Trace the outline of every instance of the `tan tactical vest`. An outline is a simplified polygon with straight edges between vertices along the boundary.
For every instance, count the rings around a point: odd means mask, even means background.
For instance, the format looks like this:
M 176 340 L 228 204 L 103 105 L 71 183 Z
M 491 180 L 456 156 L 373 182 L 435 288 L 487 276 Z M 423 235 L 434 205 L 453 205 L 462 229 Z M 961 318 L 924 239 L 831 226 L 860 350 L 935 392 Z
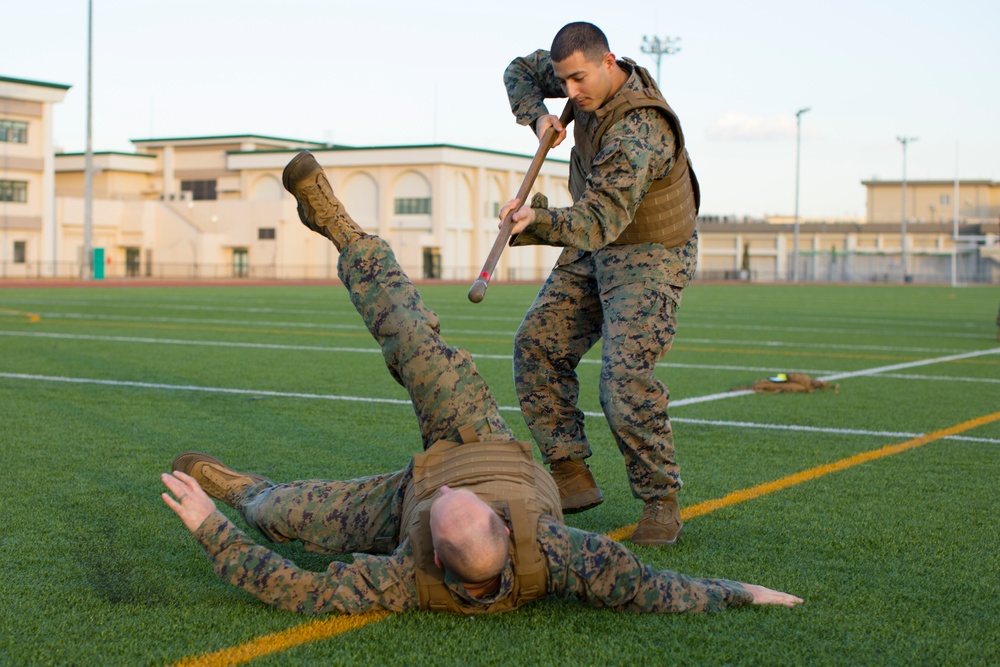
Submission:
M 642 85 L 642 91 L 630 90 L 627 85 L 600 110 L 601 116 L 574 108 L 574 133 L 575 145 L 571 152 L 570 189 L 574 201 L 579 201 L 585 189 L 587 177 L 606 131 L 633 109 L 648 107 L 657 108 L 670 122 L 676 137 L 676 162 L 665 178 L 654 181 L 636 212 L 632 221 L 611 245 L 618 245 L 653 242 L 674 248 L 688 241 L 695 229 L 695 223 L 700 205 L 700 188 L 685 147 L 679 119 L 664 99 L 648 71 L 628 59 L 624 59 L 634 70 L 630 76 L 637 77 Z
M 421 609 L 466 614 L 508 611 L 547 595 L 548 566 L 537 542 L 536 534 L 538 518 L 543 513 L 562 519 L 561 503 L 557 487 L 548 472 L 533 460 L 531 443 L 518 441 L 480 442 L 470 426 L 460 430 L 464 443 L 439 441 L 422 453 L 414 456 L 414 480 L 405 493 L 402 510 L 401 533 L 409 535 L 416 564 L 416 582 Z M 435 564 L 430 529 L 430 507 L 438 489 L 443 485 L 473 491 L 503 518 L 511 530 L 511 557 L 514 573 L 512 594 L 488 606 L 473 609 L 459 606 L 444 584 L 444 571 Z

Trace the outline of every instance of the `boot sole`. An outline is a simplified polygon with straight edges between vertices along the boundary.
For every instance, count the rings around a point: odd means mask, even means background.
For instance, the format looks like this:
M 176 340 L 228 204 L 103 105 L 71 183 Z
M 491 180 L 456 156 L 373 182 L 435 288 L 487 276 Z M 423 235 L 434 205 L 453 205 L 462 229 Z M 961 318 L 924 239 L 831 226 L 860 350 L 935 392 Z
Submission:
M 248 477 L 258 482 L 267 480 L 263 476 L 237 471 L 234 470 L 218 459 L 204 453 L 195 451 L 188 451 L 180 454 L 172 461 L 172 470 L 176 470 L 184 473 L 190 475 L 195 465 L 199 463 L 209 463 L 231 471 L 236 475 Z
M 311 151 L 302 151 L 289 162 L 284 169 L 282 175 L 282 182 L 285 189 L 294 195 L 293 184 L 298 182 L 306 177 L 320 166 Z
M 682 524 L 676 536 L 672 540 L 656 539 L 643 539 L 637 540 L 633 538 L 629 539 L 635 544 L 646 546 L 673 546 L 677 544 L 683 532 L 683 526 Z
M 173 460 L 171 469 L 190 475 L 194 465 L 200 462 L 206 462 L 227 468 L 227 466 L 219 460 L 209 455 L 195 451 L 188 451 L 180 454 Z

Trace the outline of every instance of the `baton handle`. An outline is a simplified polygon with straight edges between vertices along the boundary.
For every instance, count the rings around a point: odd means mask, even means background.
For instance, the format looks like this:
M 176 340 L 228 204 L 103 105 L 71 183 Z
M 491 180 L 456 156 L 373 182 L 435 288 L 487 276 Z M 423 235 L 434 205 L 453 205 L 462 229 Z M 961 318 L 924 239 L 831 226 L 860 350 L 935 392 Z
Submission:
M 536 179 L 547 154 L 555 140 L 557 133 L 552 125 L 545 130 L 539 145 L 515 198 L 519 200 L 519 207 L 512 210 L 506 214 L 501 224 L 499 232 L 479 274 L 470 289 L 468 297 L 471 302 L 478 303 L 482 301 L 499 259 L 510 237 L 513 224 L 512 219 L 518 208 L 526 204 L 526 200 Z M 565 128 L 572 117 L 572 102 L 568 100 L 559 120 Z

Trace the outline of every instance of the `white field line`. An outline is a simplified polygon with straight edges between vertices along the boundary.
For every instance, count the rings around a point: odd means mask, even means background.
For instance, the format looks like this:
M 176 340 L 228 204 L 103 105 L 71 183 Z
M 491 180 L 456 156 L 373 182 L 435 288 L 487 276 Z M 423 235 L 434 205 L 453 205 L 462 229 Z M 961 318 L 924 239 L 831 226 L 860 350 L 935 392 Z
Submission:
M 972 330 L 980 326 L 981 322 L 928 322 L 924 320 L 883 320 L 861 317 L 832 317 L 812 315 L 797 315 L 796 321 L 816 323 L 814 328 L 798 326 L 763 325 L 743 316 L 702 311 L 686 317 L 683 322 L 684 327 L 722 329 L 728 328 L 741 330 L 831 332 L 838 333 L 859 333 L 860 329 L 834 329 L 819 326 L 827 322 L 840 326 L 850 322 L 864 326 L 879 327 L 865 332 L 875 335 L 885 335 L 885 326 L 910 326 L 921 331 L 897 332 L 890 335 L 926 335 L 928 327 L 946 329 L 933 335 L 940 337 L 981 337 Z M 47 306 L 92 307 L 113 305 L 119 309 L 140 308 L 144 311 L 159 310 L 249 313 L 260 313 L 276 315 L 290 315 L 325 316 L 346 314 L 353 317 L 354 311 L 348 304 L 336 305 L 322 310 L 247 306 L 224 306 L 212 304 L 178 303 L 143 303 L 139 304 L 89 300 L 46 300 L 43 304 L 35 299 L 17 299 L 7 297 L 3 302 L 11 305 L 20 304 L 35 309 Z M 436 308 L 438 314 L 448 320 L 491 321 L 515 321 L 523 315 L 523 311 L 512 309 L 510 315 L 503 314 L 489 315 L 483 313 L 471 314 L 451 310 L 439 304 Z M 956 333 L 955 328 L 965 328 L 971 333 Z M 710 320 L 721 320 L 729 322 L 714 322 Z
M 58 312 L 36 312 L 43 318 L 56 318 L 87 321 L 147 322 L 157 324 L 176 324 L 230 326 L 325 330 L 367 331 L 362 324 L 350 323 L 328 323 L 252 320 L 188 318 L 178 317 L 158 317 Z M 926 353 L 961 352 L 957 349 L 872 345 L 857 345 L 838 343 L 824 343 L 805 341 L 771 341 L 732 339 L 708 339 L 683 336 L 676 339 L 677 344 L 737 345 L 755 347 L 817 347 L 825 349 Z M 480 330 L 463 330 L 448 328 L 448 335 L 499 336 L 514 338 L 514 330 L 484 332 Z M 828 329 L 811 330 L 791 327 L 771 327 L 774 331 L 842 333 L 855 335 L 860 332 L 855 330 L 836 331 Z M 978 333 L 949 336 L 957 338 L 983 338 Z M 942 334 L 934 334 L 939 338 L 950 337 Z M 259 309 L 252 312 L 268 312 L 267 309 Z M 492 318 L 484 317 L 476 320 L 488 320 Z M 303 313 L 312 314 L 309 310 Z
M 1000 354 L 1000 348 L 993 348 L 965 353 L 884 366 L 824 376 L 818 379 L 828 382 L 847 378 L 877 375 L 881 373 L 971 358 L 991 354 Z M 701 403 L 752 394 L 751 390 L 740 390 L 683 399 L 671 402 L 671 407 L 678 407 L 697 403 Z
M 0 372 L 0 378 L 20 380 L 148 389 L 175 391 L 188 391 L 266 397 L 358 402 L 397 405 L 411 407 L 411 402 L 407 399 L 372 398 L 340 395 L 214 387 L 97 379 Z M 918 437 L 924 434 L 913 433 L 773 424 L 746 422 L 679 418 L 673 417 L 672 422 L 735 428 L 750 428 L 871 437 L 902 438 Z M 945 439 L 1000 444 L 1000 439 L 949 436 Z M 500 406 L 501 411 L 520 412 L 520 408 L 516 406 Z M 585 412 L 585 416 L 601 418 L 605 416 L 600 412 Z
M 380 349 L 373 348 L 256 343 L 156 338 L 40 332 L 0 331 L 0 336 L 99 341 L 147 344 L 202 346 L 211 347 L 347 353 L 380 354 Z M 834 371 L 823 369 L 700 364 L 661 362 L 657 368 L 676 368 L 710 370 L 729 370 L 743 372 L 780 372 L 791 371 L 833 377 Z M 1000 378 L 983 378 L 915 375 L 878 373 L 878 377 L 913 380 L 940 381 L 956 381 L 976 383 L 1000 383 Z M 696 399 L 682 399 L 671 403 L 671 407 L 679 407 L 689 402 L 704 402 L 717 396 L 725 398 L 753 393 L 752 392 L 726 392 Z M 511 361 L 510 355 L 474 354 L 475 359 Z M 601 359 L 582 359 L 581 364 L 601 364 Z M 872 371 L 860 371 L 867 374 Z
M 198 386 L 199 385 L 177 385 L 131 381 L 109 380 L 86 378 L 77 378 L 0 372 L 2 378 L 76 384 L 84 384 L 152 389 L 247 395 L 255 397 L 273 397 L 313 399 L 392 404 L 412 406 L 410 399 L 371 398 L 341 395 L 334 395 L 231 388 Z
M 66 334 L 46 332 L 32 332 L 0 331 L 0 336 L 16 336 L 76 340 L 80 340 L 150 344 L 203 346 L 210 347 L 222 347 L 300 351 L 367 353 L 381 354 L 381 350 L 377 348 L 360 348 L 294 345 L 284 344 L 248 343 L 230 341 L 215 341 L 114 336 L 75 334 Z

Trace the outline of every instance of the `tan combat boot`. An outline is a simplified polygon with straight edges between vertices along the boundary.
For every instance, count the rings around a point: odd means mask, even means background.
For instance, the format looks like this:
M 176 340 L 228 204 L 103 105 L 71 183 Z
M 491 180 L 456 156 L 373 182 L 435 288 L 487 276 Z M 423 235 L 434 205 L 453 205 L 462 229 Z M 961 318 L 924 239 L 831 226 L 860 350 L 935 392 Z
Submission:
M 631 538 L 632 543 L 644 545 L 661 546 L 667 546 L 676 544 L 683 530 L 676 494 L 672 493 L 660 499 L 647 501 L 643 510 L 641 519 Z
M 555 462 L 550 466 L 551 473 L 560 493 L 562 508 L 564 514 L 578 513 L 592 508 L 603 502 L 603 496 L 587 464 L 583 461 L 566 460 Z
M 364 230 L 349 216 L 341 202 L 337 199 L 321 167 L 310 151 L 302 151 L 287 164 L 283 172 L 282 179 L 283 185 L 297 200 L 299 217 L 306 227 L 330 239 L 340 252 L 351 242 L 365 235 Z
M 215 458 L 205 454 L 191 451 L 180 454 L 173 461 L 172 470 L 183 472 L 195 478 L 208 495 L 235 508 L 250 487 L 267 479 L 262 476 L 234 471 Z

